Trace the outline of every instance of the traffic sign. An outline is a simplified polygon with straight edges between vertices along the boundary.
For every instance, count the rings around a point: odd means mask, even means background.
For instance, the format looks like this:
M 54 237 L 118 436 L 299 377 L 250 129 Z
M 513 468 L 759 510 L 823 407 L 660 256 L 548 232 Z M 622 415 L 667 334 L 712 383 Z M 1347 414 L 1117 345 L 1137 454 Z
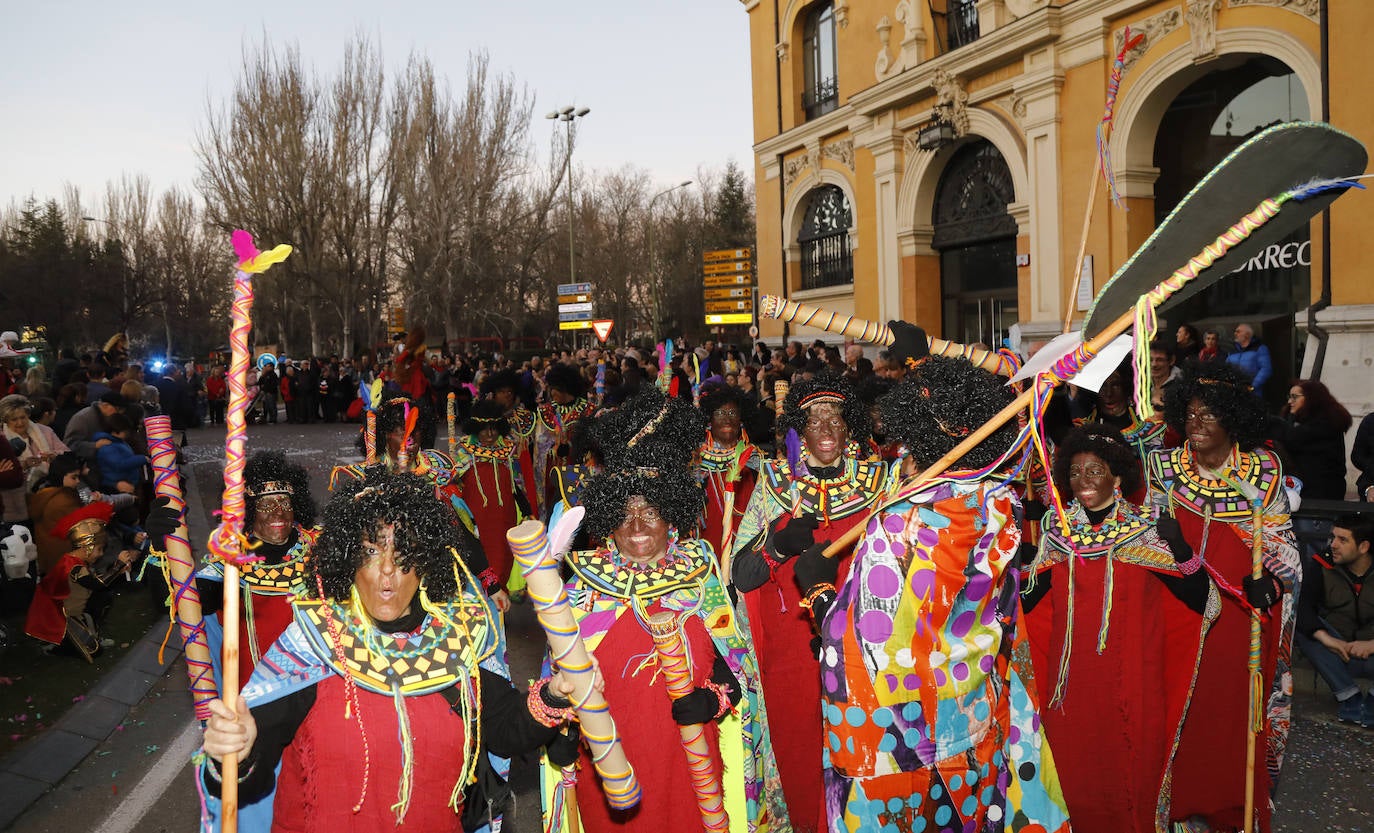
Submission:
M 592 290 L 592 284 L 588 283 L 572 283 L 568 284 L 559 284 L 557 288 L 557 295 L 573 295 L 585 293 L 590 293 Z
M 753 287 L 736 287 L 732 288 L 708 288 L 703 291 L 703 296 L 706 301 L 746 298 L 752 299 Z
M 753 303 L 752 298 L 742 300 L 718 301 L 709 301 L 705 302 L 705 312 L 710 313 L 752 312 L 753 308 Z
M 752 313 L 727 313 L 725 314 L 707 314 L 705 317 L 705 324 L 710 325 L 749 324 L 753 321 L 753 317 Z
M 591 329 L 594 323 L 589 320 L 579 320 L 577 321 L 560 321 L 559 326 L 559 330 L 578 330 Z
M 559 312 L 559 322 L 580 321 L 590 321 L 592 317 L 592 313 L 590 309 L 584 312 Z
M 703 274 L 707 275 L 718 274 L 745 273 L 750 272 L 752 268 L 752 263 L 748 260 L 739 260 L 737 261 L 725 261 L 713 263 L 707 263 L 703 265 Z
M 703 279 L 703 283 L 705 287 L 743 286 L 753 286 L 753 276 L 749 274 L 733 274 L 731 275 L 706 275 Z
M 745 260 L 750 258 L 752 253 L 752 248 L 738 248 L 734 249 L 709 250 L 703 252 L 703 261 L 709 263 L 730 260 Z
M 614 320 L 607 319 L 597 320 L 592 322 L 592 328 L 598 340 L 601 344 L 605 344 L 610 333 L 614 325 Z
M 593 304 L 589 302 L 584 303 L 576 303 L 560 304 L 558 309 L 560 314 L 567 313 L 579 313 L 583 312 L 590 313 L 593 309 Z
M 592 300 L 591 294 L 580 294 L 562 295 L 558 296 L 558 304 L 584 303 Z

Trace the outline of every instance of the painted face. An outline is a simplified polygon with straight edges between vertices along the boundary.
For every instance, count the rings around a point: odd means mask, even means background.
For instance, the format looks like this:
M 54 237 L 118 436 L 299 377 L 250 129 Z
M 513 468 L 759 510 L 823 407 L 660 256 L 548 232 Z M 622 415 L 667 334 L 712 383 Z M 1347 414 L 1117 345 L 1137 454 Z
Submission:
M 721 406 L 713 412 L 709 429 L 713 440 L 717 445 L 725 447 L 733 447 L 741 437 L 741 414 L 738 406 L 732 403 Z
M 355 574 L 355 585 L 367 614 L 376 621 L 394 621 L 409 613 L 419 587 L 418 575 L 399 566 L 395 549 L 395 530 L 393 525 L 384 525 L 377 530 L 374 541 L 365 538 L 362 542 L 364 561 Z
M 481 445 L 487 447 L 494 447 L 499 445 L 501 437 L 496 428 L 492 427 L 487 427 L 481 429 L 478 433 L 478 440 Z
M 1184 429 L 1191 451 L 1196 455 L 1211 456 L 1221 453 L 1231 445 L 1231 439 L 1222 425 L 1218 415 L 1205 405 L 1197 397 L 1189 402 L 1185 417 Z
M 1120 486 L 1121 480 L 1113 475 L 1109 466 L 1101 457 L 1089 452 L 1080 452 L 1072 458 L 1069 469 L 1069 482 L 1075 498 L 1087 509 L 1098 511 L 1107 507 L 1115 500 L 1115 490 Z
M 840 457 L 849 437 L 849 430 L 844 420 L 841 408 L 834 403 L 820 403 L 809 408 L 803 434 L 810 456 L 816 464 L 824 467 L 833 466 Z
M 509 388 L 502 388 L 492 392 L 492 399 L 507 411 L 512 410 L 515 406 L 515 392 Z
M 670 529 L 667 520 L 641 496 L 635 495 L 627 501 L 625 519 L 612 535 L 620 553 L 633 563 L 642 565 L 655 563 L 663 558 L 666 554 Z
M 1119 373 L 1112 373 L 1104 383 L 1099 394 L 1099 411 L 1103 414 L 1109 416 L 1119 416 L 1125 413 L 1127 408 L 1127 401 L 1124 382 Z
M 1331 541 L 1330 549 L 1333 561 L 1340 565 L 1349 565 L 1359 560 L 1362 554 L 1369 551 L 1368 545 L 1362 545 L 1356 542 L 1350 530 L 1337 526 L 1332 526 Z
M 1295 385 L 1290 390 L 1287 399 L 1289 410 L 1292 414 L 1299 414 L 1305 404 L 1305 395 L 1301 386 Z
M 294 520 L 294 512 L 289 494 L 270 494 L 257 499 L 254 508 L 253 536 L 269 544 L 277 545 L 287 542 Z
M 574 401 L 574 397 L 566 391 L 556 388 L 549 388 L 549 397 L 552 402 L 559 405 L 566 405 Z

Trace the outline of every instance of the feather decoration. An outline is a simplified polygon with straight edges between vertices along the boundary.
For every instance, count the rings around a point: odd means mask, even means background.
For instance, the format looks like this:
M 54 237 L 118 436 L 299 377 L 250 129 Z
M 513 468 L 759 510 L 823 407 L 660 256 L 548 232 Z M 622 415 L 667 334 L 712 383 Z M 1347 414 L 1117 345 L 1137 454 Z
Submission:
M 804 476 L 809 473 L 804 462 L 801 458 L 801 440 L 795 429 L 789 428 L 786 433 L 785 438 L 786 453 L 790 471 L 795 475 Z
M 1359 181 L 1362 177 L 1347 177 L 1349 178 L 1325 179 L 1315 179 L 1297 187 L 1288 193 L 1289 198 L 1300 201 L 1331 190 L 1353 187 L 1363 190 L 1367 187 Z

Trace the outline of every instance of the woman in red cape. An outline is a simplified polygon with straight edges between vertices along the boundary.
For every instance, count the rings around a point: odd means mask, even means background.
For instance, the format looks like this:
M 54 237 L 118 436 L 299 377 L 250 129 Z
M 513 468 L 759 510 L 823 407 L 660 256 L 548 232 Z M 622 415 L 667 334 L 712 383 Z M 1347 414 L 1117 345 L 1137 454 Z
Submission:
M 763 454 L 751 443 L 743 426 L 750 423 L 751 404 L 739 389 L 722 384 L 703 387 L 698 407 L 707 420 L 706 436 L 698 452 L 697 475 L 704 488 L 706 499 L 701 535 L 723 558 L 725 541 L 733 539 L 735 529 L 748 505 L 756 483 Z M 729 532 L 727 537 L 725 510 L 730 503 Z
M 488 565 L 503 587 L 507 587 L 512 571 L 513 559 L 505 533 L 530 514 L 530 506 L 524 490 L 525 479 L 519 469 L 519 447 L 509 440 L 510 428 L 502 407 L 492 399 L 475 402 L 472 413 L 463 426 L 464 435 L 455 454 L 455 465 L 461 476 L 463 498 L 473 515 Z

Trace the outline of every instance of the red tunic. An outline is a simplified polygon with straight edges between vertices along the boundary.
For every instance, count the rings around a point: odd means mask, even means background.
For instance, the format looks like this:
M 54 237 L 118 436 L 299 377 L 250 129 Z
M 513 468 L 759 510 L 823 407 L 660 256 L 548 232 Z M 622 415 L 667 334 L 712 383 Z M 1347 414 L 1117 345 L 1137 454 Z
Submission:
M 623 812 L 610 809 L 584 743 L 580 755 L 580 772 L 576 788 L 579 812 L 584 829 L 592 833 L 600 831 L 644 831 L 650 833 L 700 828 L 701 821 L 678 725 L 672 720 L 671 703 L 663 678 L 653 679 L 657 667 L 653 662 L 637 671 L 644 658 L 656 656 L 652 638 L 631 612 L 626 611 L 610 627 L 594 650 L 606 683 L 604 693 L 621 738 L 624 753 L 634 767 L 643 794 L 636 808 Z M 716 651 L 701 619 L 693 616 L 685 620 L 684 627 L 697 687 L 710 679 Z M 720 764 L 719 733 L 715 723 L 708 723 L 705 734 L 719 768 Z M 657 601 L 648 607 L 650 613 L 663 609 Z
M 70 594 L 69 577 L 72 569 L 86 563 L 74 553 L 67 553 L 50 569 L 38 583 L 26 617 L 25 633 L 37 639 L 54 644 L 60 644 L 65 636 L 66 618 L 63 604 Z
M 485 554 L 488 566 L 495 574 L 504 588 L 512 572 L 513 559 L 506 537 L 507 531 L 517 525 L 518 509 L 516 505 L 514 476 L 507 462 L 473 458 L 462 475 L 462 490 L 463 498 L 472 512 L 477 526 L 479 540 Z
M 291 603 L 293 596 L 289 594 L 252 593 L 248 588 L 241 588 L 240 592 L 243 605 L 252 604 L 252 625 L 255 632 L 258 649 L 263 655 L 294 620 L 294 609 Z M 240 641 L 239 680 L 240 690 L 247 685 L 256 663 L 256 659 L 248 648 L 252 644 L 249 640 L 249 619 L 241 610 L 239 620 Z M 218 611 L 215 615 L 223 629 L 223 611 Z
M 718 557 L 723 556 L 722 539 L 724 528 L 724 507 L 727 493 L 726 472 L 716 471 L 706 471 L 704 486 L 706 499 L 702 537 L 715 549 Z M 757 480 L 757 472 L 746 467 L 742 469 L 739 481 L 734 484 L 733 527 L 737 529 L 739 521 L 747 507 Z
M 409 719 L 414 760 L 410 804 L 403 824 L 397 825 L 392 809 L 402 777 L 402 749 L 399 741 L 397 714 L 391 697 L 360 689 L 357 704 L 367 735 L 366 747 L 369 763 L 365 799 L 358 814 L 352 811 L 364 787 L 364 741 L 357 716 L 345 718 L 344 680 L 335 673 L 317 684 L 315 703 L 283 753 L 273 809 L 273 830 L 285 833 L 340 833 L 397 829 L 421 831 L 461 831 L 461 818 L 448 804 L 460 771 L 465 726 L 440 692 L 403 698 Z

